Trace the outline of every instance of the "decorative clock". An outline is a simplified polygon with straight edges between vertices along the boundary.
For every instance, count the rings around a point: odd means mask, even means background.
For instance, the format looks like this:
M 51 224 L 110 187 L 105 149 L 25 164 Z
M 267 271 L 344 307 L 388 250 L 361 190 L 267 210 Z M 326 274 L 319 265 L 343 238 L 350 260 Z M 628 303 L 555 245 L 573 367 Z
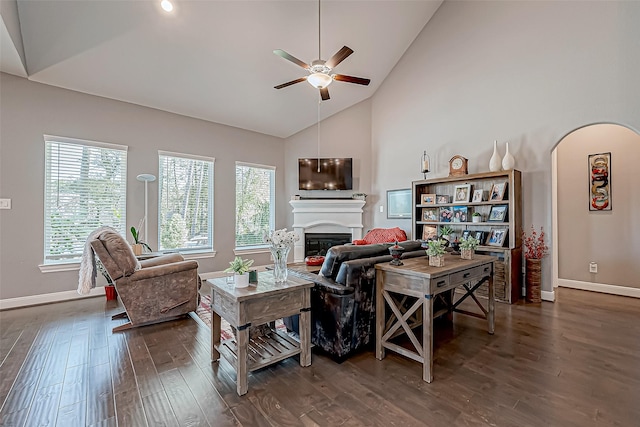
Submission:
M 464 158 L 465 157 L 459 155 L 455 155 L 450 159 L 449 163 L 450 165 L 449 176 L 463 176 L 468 174 L 468 159 Z

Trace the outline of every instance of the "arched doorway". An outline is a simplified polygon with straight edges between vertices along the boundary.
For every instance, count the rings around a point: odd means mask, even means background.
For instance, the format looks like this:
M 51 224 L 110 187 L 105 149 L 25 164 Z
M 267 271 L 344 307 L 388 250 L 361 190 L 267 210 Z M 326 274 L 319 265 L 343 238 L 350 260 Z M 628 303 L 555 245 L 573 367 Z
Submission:
M 640 223 L 637 219 L 640 209 L 640 134 L 629 127 L 610 123 L 599 123 L 585 126 L 574 130 L 564 136 L 553 149 L 552 160 L 553 213 L 552 217 L 553 237 L 553 266 L 554 288 L 560 286 L 628 296 L 640 297 Z M 596 208 L 589 208 L 593 199 L 590 194 L 592 178 L 589 155 L 610 153 L 610 163 L 607 175 L 610 205 L 601 210 L 603 204 L 595 203 Z M 604 181 L 596 181 L 596 188 Z M 598 272 L 593 272 L 593 262 Z

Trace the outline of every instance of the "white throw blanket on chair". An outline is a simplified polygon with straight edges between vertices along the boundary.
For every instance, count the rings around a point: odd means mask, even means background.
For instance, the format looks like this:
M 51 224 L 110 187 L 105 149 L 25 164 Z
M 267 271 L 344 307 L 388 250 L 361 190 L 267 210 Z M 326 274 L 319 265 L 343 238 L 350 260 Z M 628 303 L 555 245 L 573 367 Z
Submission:
M 104 231 L 112 231 L 117 232 L 112 227 L 103 226 L 90 233 L 86 241 L 80 264 L 79 275 L 79 280 L 77 292 L 81 295 L 85 295 L 89 294 L 91 289 L 96 287 L 96 277 L 97 273 L 96 268 L 96 264 L 94 252 L 90 242 L 96 238 Z

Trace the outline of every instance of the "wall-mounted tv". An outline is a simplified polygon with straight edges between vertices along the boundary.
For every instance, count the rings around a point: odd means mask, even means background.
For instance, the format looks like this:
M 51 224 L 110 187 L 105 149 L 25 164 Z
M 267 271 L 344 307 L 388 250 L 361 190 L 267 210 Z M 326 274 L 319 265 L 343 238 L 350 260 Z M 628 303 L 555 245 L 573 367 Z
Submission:
M 352 158 L 305 158 L 299 160 L 299 190 L 351 190 L 353 186 L 352 183 Z

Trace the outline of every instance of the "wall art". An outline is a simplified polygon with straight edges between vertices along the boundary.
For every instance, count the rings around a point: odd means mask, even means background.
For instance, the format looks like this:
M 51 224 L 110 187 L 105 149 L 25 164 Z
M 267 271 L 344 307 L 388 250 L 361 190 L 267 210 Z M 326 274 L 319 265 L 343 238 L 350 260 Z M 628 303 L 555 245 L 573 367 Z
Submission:
M 608 211 L 612 210 L 611 195 L 611 152 L 606 153 L 592 154 L 588 156 L 589 164 L 589 211 Z

